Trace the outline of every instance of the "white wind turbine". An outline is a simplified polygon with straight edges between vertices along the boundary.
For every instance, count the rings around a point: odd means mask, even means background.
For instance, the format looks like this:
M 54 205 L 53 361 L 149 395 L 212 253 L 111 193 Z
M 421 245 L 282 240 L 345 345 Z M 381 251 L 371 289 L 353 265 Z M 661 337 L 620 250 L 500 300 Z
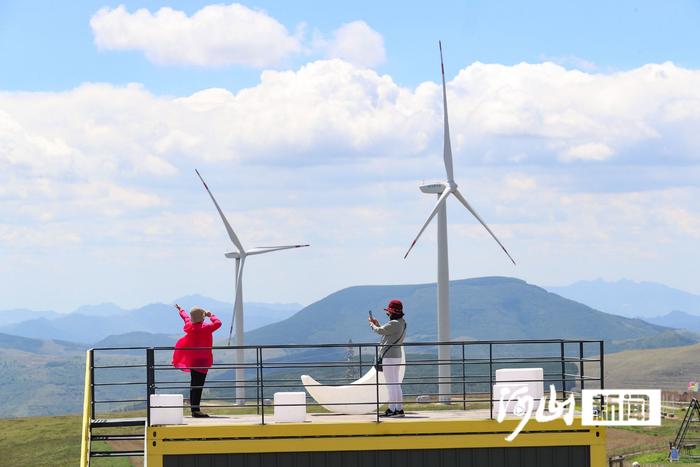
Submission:
M 449 130 L 444 66 L 443 62 L 441 42 L 439 42 L 441 64 L 444 118 L 444 145 L 443 156 L 447 179 L 446 183 L 436 183 L 420 186 L 421 192 L 437 194 L 438 199 L 436 204 L 403 258 L 407 257 L 419 238 L 435 215 L 438 214 L 438 268 L 437 291 L 437 312 L 438 342 L 450 342 L 449 289 L 448 244 L 447 238 L 446 201 L 451 194 L 477 219 L 500 246 L 515 266 L 515 262 L 504 246 L 459 191 L 453 177 L 453 164 Z M 449 364 L 438 364 L 439 372 L 438 376 L 439 386 L 438 392 L 440 402 L 450 402 L 451 385 L 450 380 L 451 369 Z M 438 362 L 448 362 L 450 358 L 450 346 L 438 346 Z
M 244 345 L 243 318 L 242 278 L 245 261 L 247 256 L 255 255 L 293 248 L 308 247 L 308 244 L 265 247 L 256 247 L 245 251 L 243 246 L 199 172 L 195 169 L 197 175 L 200 179 L 212 200 L 237 251 L 231 252 L 224 254 L 228 258 L 234 258 L 236 262 L 235 302 L 232 321 L 228 339 L 228 345 L 230 345 L 235 322 L 236 336 L 236 346 L 239 347 L 236 351 L 236 368 L 235 372 L 236 388 L 236 403 L 242 406 L 245 402 L 245 389 L 242 384 L 245 380 L 245 370 L 243 366 L 245 362 L 244 355 L 244 349 L 239 348 Z

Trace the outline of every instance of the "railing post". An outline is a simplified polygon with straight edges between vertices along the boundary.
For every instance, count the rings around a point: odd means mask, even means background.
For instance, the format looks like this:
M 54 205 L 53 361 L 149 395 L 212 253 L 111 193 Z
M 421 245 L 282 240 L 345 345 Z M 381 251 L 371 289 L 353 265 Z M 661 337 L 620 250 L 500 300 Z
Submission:
M 256 347 L 256 412 L 259 416 L 262 408 L 263 409 L 265 408 L 261 405 L 265 402 L 264 401 L 261 394 L 260 387 L 260 347 Z
M 94 362 L 94 349 L 90 349 L 89 351 L 90 383 L 90 419 L 95 419 L 95 406 L 96 408 L 95 399 L 95 385 Z
M 600 378 L 599 383 L 601 391 L 605 389 L 604 380 L 604 340 L 600 341 L 599 349 L 600 353 L 599 362 Z M 601 402 L 600 407 L 601 411 L 605 410 L 605 404 L 606 398 L 601 396 Z
M 489 403 L 490 414 L 490 418 L 493 419 L 493 343 L 489 343 L 489 392 L 490 396 Z
M 150 396 L 155 393 L 155 384 L 154 353 L 154 347 L 150 347 L 146 349 L 146 360 L 147 376 L 146 383 L 147 388 L 146 407 L 146 416 L 147 426 L 150 426 L 150 419 L 151 411 L 150 400 Z
M 466 410 L 466 387 L 465 360 L 465 346 L 463 342 L 462 344 L 462 376 L 463 398 L 463 410 L 467 411 Z
M 360 344 L 358 345 L 359 351 L 359 377 L 361 378 L 363 374 L 362 369 L 363 365 L 362 360 L 362 345 Z
M 580 386 L 582 392 L 585 388 L 585 382 L 584 378 L 585 374 L 584 367 L 584 360 L 583 362 L 584 354 L 584 342 L 580 340 L 579 345 L 579 362 L 580 368 L 579 366 L 580 380 L 581 383 Z
M 602 390 L 605 388 L 604 383 L 604 342 L 602 339 L 600 342 L 600 389 Z
M 378 347 L 375 343 L 374 347 L 375 349 L 375 371 L 376 379 L 375 377 L 376 395 L 376 422 L 379 423 L 380 407 L 380 403 L 379 396 L 380 392 L 379 387 L 379 376 L 380 372 L 377 367 L 379 351 L 378 353 Z
M 563 339 L 560 342 L 560 348 L 561 370 L 562 393 L 562 400 L 566 400 L 566 389 L 565 366 L 565 345 Z
M 265 425 L 265 417 L 264 394 L 264 385 L 263 362 L 263 347 L 259 347 L 259 360 L 260 382 L 260 395 L 262 403 L 261 412 L 261 421 L 262 425 Z

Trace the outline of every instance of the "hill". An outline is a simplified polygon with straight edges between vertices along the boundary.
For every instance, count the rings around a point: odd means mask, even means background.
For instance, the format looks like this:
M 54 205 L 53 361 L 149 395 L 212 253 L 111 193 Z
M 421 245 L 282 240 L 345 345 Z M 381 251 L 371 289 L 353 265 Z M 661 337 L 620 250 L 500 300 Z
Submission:
M 117 335 L 111 335 L 95 343 L 92 347 L 99 348 L 122 347 L 169 347 L 174 346 L 177 340 L 181 335 L 156 334 L 144 332 L 133 332 Z
M 580 281 L 565 287 L 547 287 L 548 290 L 562 296 L 588 305 L 604 312 L 629 317 L 652 317 L 662 315 L 675 310 L 680 310 L 687 313 L 700 315 L 700 296 L 660 284 L 649 282 L 636 282 L 628 280 L 609 282 L 599 279 L 592 281 Z
M 38 354 L 44 354 L 57 355 L 81 353 L 86 350 L 86 346 L 70 342 L 58 340 L 44 340 L 28 338 L 0 333 L 0 350 L 18 350 Z
M 658 349 L 632 350 L 606 355 L 605 360 L 605 383 L 608 388 L 650 389 L 663 389 L 681 391 L 687 390 L 688 381 L 700 381 L 700 343 L 688 346 Z
M 604 313 L 517 279 L 502 277 L 481 278 L 451 281 L 450 291 L 452 339 L 525 339 L 578 338 L 603 339 L 609 342 L 608 351 L 622 348 L 654 346 L 657 341 L 659 345 L 684 345 L 697 341 L 696 336 L 683 334 L 636 319 L 630 319 Z M 374 341 L 375 337 L 368 328 L 366 318 L 368 309 L 373 309 L 378 317 L 383 315 L 382 310 L 389 299 L 396 298 L 403 300 L 408 324 L 407 341 L 436 341 L 436 284 L 426 284 L 391 286 L 361 286 L 344 289 L 310 305 L 288 319 L 247 333 L 247 343 L 263 344 L 276 343 L 311 343 L 344 342 L 351 338 L 354 342 Z
M 691 331 L 700 332 L 700 316 L 693 315 L 677 310 L 675 310 L 665 315 L 643 319 L 646 321 L 653 324 L 664 326 L 671 328 L 686 329 Z

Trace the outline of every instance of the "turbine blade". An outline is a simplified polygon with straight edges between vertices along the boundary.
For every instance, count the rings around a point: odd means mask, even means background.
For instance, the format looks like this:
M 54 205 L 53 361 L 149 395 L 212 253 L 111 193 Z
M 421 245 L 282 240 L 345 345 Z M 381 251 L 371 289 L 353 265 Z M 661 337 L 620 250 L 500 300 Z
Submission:
M 473 208 L 469 204 L 459 191 L 456 188 L 453 192 L 454 196 L 461 202 L 482 225 L 489 233 L 495 241 L 499 244 L 502 249 L 512 262 L 515 266 L 517 264 L 504 246 L 495 235 L 492 231 Z
M 196 174 L 200 179 L 212 200 L 224 224 L 230 238 L 236 247 L 241 253 L 245 252 L 245 251 L 242 245 L 225 216 L 216 200 L 205 182 L 200 174 L 196 168 L 195 170 Z
M 442 81 L 443 99 L 444 121 L 444 140 L 443 155 L 447 178 L 448 181 L 451 186 L 454 184 L 453 167 L 453 163 L 450 138 L 448 118 L 445 77 L 443 57 L 441 41 L 439 41 Z
M 446 200 L 447 196 L 451 193 L 451 190 L 448 186 L 438 199 L 432 211 L 412 243 L 404 257 L 405 260 L 406 258 L 416 243 L 419 238 L 435 215 L 440 207 Z
M 300 244 L 298 245 L 274 246 L 256 247 L 251 249 L 246 252 L 248 256 L 249 255 L 261 254 L 276 251 L 288 249 L 292 249 L 306 247 L 311 246 L 307 244 Z

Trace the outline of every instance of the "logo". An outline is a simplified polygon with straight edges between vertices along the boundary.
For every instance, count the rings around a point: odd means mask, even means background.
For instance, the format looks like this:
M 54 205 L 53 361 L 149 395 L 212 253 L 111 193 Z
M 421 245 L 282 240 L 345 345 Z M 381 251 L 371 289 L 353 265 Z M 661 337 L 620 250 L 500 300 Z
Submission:
M 583 390 L 581 401 L 581 418 L 583 426 L 657 426 L 661 424 L 661 390 Z M 559 401 L 554 384 L 550 386 L 549 397 L 543 395 L 538 401 L 530 395 L 528 386 L 523 386 L 513 390 L 510 386 L 500 387 L 497 420 L 500 424 L 510 412 L 521 420 L 511 434 L 504 438 L 509 442 L 515 439 L 532 417 L 534 410 L 536 422 L 547 422 L 562 418 L 568 427 L 573 424 L 576 404 L 575 395 L 571 392 L 566 400 Z
M 638 390 L 582 390 L 582 425 L 617 426 L 657 426 L 661 424 L 661 390 Z

